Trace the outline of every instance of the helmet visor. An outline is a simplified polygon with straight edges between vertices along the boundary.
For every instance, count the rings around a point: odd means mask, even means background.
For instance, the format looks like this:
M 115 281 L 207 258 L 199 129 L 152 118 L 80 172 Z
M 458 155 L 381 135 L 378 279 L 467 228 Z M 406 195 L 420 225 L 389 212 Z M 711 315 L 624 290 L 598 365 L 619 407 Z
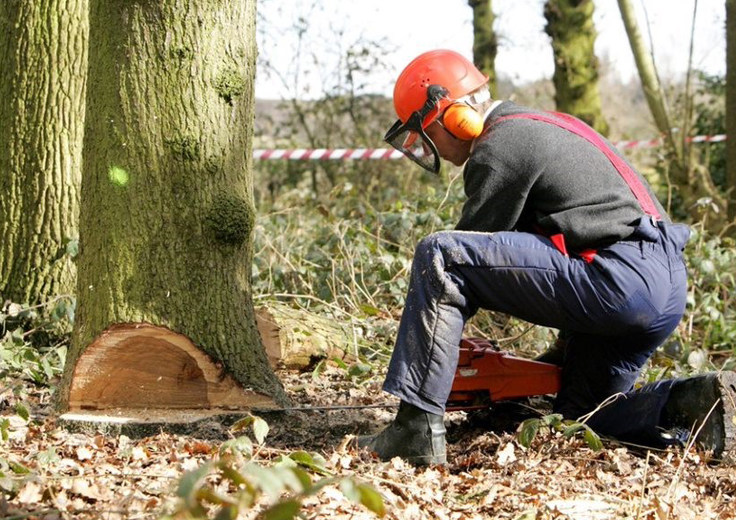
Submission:
M 440 115 L 442 100 L 447 98 L 448 90 L 440 85 L 428 85 L 427 90 L 427 99 L 421 109 L 412 113 L 404 124 L 400 118 L 385 135 L 384 140 L 415 162 L 430 172 L 439 173 L 440 159 L 436 146 L 426 134 L 424 129 L 428 124 L 427 118 L 434 113 L 432 120 Z
M 425 169 L 433 173 L 438 173 L 440 168 L 440 159 L 439 154 L 435 145 L 420 126 L 405 124 L 398 120 L 387 133 L 383 139 L 393 147 L 401 152 L 410 159 Z

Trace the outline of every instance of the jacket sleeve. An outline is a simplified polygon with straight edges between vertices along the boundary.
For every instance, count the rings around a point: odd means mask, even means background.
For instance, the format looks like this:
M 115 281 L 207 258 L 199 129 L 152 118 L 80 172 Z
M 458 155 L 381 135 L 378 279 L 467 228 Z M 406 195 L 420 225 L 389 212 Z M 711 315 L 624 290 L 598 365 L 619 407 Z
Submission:
M 513 230 L 517 225 L 527 200 L 534 177 L 526 172 L 518 172 L 490 154 L 481 152 L 473 155 L 466 165 L 464 172 L 464 188 L 467 199 L 463 207 L 461 217 L 456 230 L 491 232 Z

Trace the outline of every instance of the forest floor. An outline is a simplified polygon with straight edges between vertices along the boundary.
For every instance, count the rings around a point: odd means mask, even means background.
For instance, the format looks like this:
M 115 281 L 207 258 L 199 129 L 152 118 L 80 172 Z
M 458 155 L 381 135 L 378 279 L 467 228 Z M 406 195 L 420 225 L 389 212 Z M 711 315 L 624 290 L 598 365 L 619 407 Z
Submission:
M 546 403 L 534 402 L 531 407 L 508 404 L 488 413 L 448 413 L 448 467 L 415 468 L 398 459 L 383 463 L 348 446 L 349 436 L 377 431 L 394 415 L 391 409 L 349 410 L 260 414 L 269 426 L 268 436 L 255 448 L 251 459 L 266 467 L 283 455 L 302 450 L 320 456 L 322 475 L 351 476 L 382 494 L 387 519 L 508 519 L 643 519 L 736 518 L 736 475 L 733 465 L 708 463 L 704 454 L 678 449 L 647 451 L 605 440 L 603 449 L 594 451 L 582 437 L 567 438 L 555 431 L 540 431 L 527 449 L 520 444 L 516 430 L 519 422 Z M 175 495 L 182 474 L 218 457 L 224 440 L 236 434 L 215 425 L 188 436 L 163 432 L 143 438 L 97 433 L 73 433 L 62 427 L 52 412 L 49 389 L 29 387 L 23 400 L 30 413 L 29 421 L 17 412 L 14 392 L 0 389 L 6 440 L 0 442 L 0 490 L 0 519 L 155 519 L 170 511 L 182 501 Z M 380 391 L 380 376 L 359 383 L 338 366 L 329 366 L 318 375 L 285 371 L 279 373 L 295 405 L 312 406 L 384 403 L 390 399 Z M 318 492 L 302 498 L 302 518 L 360 519 L 377 517 L 370 510 L 347 499 L 335 485 L 327 485 Z M 237 518 L 255 518 L 269 504 L 265 497 Z

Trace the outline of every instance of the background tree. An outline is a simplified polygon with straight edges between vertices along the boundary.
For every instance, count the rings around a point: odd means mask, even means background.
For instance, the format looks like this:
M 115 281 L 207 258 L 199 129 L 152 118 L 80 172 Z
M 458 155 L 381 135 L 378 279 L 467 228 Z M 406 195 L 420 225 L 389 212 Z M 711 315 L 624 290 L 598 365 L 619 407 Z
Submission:
M 736 221 L 736 0 L 726 0 L 726 132 L 728 137 L 726 142 L 727 156 L 727 189 L 731 190 L 729 194 L 728 213 L 729 220 Z
M 572 114 L 580 118 L 602 134 L 607 135 L 609 127 L 602 114 L 598 83 L 599 75 L 599 63 L 594 51 L 595 40 L 597 36 L 593 21 L 594 4 L 592 0 L 548 0 L 545 5 L 544 14 L 547 21 L 545 31 L 551 37 L 555 67 L 553 78 L 556 107 L 560 111 Z
M 489 76 L 489 87 L 493 98 L 497 97 L 498 91 L 495 67 L 495 61 L 498 46 L 496 34 L 493 25 L 495 20 L 495 16 L 492 7 L 492 0 L 467 0 L 473 11 L 473 33 L 474 37 L 473 50 L 473 60 L 475 65 L 484 73 Z
M 78 311 L 61 389 L 62 403 L 71 409 L 240 407 L 284 401 L 283 390 L 268 365 L 255 323 L 250 295 L 254 214 L 251 173 L 255 60 L 255 0 L 194 0 L 166 1 L 92 0 L 90 8 L 90 67 L 81 200 Z
M 88 0 L 49 0 L 41 2 L 18 0 L 3 0 L 0 4 L 0 151 L 0 298 L 32 304 L 73 289 L 74 265 L 66 258 L 60 260 L 58 254 L 68 240 L 77 236 L 78 203 L 84 121 L 84 94 L 87 64 Z
M 648 105 L 657 128 L 663 134 L 668 162 L 668 182 L 675 189 L 682 202 L 682 207 L 690 209 L 694 217 L 699 219 L 699 212 L 704 208 L 716 208 L 707 224 L 711 229 L 718 230 L 724 225 L 726 212 L 725 198 L 716 186 L 708 169 L 696 164 L 691 160 L 692 148 L 687 140 L 691 126 L 692 110 L 686 110 L 682 127 L 686 129 L 677 140 L 672 129 L 672 120 L 652 56 L 641 35 L 631 0 L 618 0 L 619 7 Z M 693 14 L 693 26 L 696 19 Z M 691 106 L 690 100 L 685 101 Z M 689 97 L 689 91 L 684 96 Z

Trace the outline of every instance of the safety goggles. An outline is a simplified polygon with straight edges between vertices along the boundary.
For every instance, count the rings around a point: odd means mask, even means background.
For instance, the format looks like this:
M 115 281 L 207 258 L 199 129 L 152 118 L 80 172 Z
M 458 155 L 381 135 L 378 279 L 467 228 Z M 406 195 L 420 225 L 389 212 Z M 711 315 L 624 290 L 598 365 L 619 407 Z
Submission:
M 438 173 L 440 168 L 440 157 L 436 146 L 426 134 L 422 125 L 427 116 L 436 110 L 439 117 L 440 101 L 448 96 L 448 90 L 439 85 L 430 85 L 427 89 L 427 100 L 421 109 L 412 113 L 405 123 L 399 119 L 389 130 L 383 138 L 386 142 L 425 169 L 434 173 Z

